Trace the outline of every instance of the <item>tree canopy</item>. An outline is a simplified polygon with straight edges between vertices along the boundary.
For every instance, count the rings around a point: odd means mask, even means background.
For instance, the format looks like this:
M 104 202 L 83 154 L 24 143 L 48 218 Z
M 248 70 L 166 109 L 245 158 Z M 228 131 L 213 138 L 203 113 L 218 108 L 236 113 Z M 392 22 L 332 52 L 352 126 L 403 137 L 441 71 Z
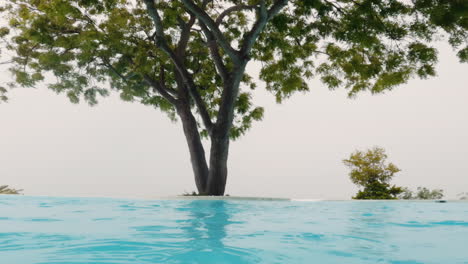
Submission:
M 390 181 L 396 173 L 400 172 L 400 169 L 395 165 L 386 161 L 388 157 L 383 148 L 375 147 L 364 152 L 362 151 L 356 151 L 350 155 L 348 159 L 343 160 L 344 164 L 351 169 L 349 175 L 352 182 L 362 188 L 353 199 L 396 199 L 399 194 L 404 191 L 401 187 L 391 186 Z
M 460 61 L 467 62 L 468 2 L 464 0 L 176 0 L 172 1 L 150 0 L 11 0 L 1 8 L 8 24 L 0 29 L 3 47 L 12 53 L 10 69 L 15 79 L 6 86 L 34 87 L 43 82 L 56 93 L 64 93 L 74 103 L 84 100 L 95 106 L 100 96 L 106 96 L 112 91 L 118 92 L 123 100 L 140 102 L 166 112 L 171 119 L 181 118 L 189 148 L 199 191 L 204 189 L 206 179 L 223 179 L 214 184 L 225 184 L 229 138 L 238 138 L 250 128 L 254 120 L 262 120 L 264 109 L 255 105 L 251 92 L 261 80 L 279 103 L 298 91 L 309 91 L 309 79 L 318 78 L 331 89 L 345 87 L 351 97 L 362 91 L 379 93 L 390 90 L 414 77 L 424 78 L 435 75 L 437 50 L 431 45 L 443 35 L 457 52 Z M 210 160 L 208 165 L 199 136 L 209 137 L 211 143 Z M 249 61 L 256 61 L 261 67 L 259 77 L 245 71 Z M 6 88 L 0 87 L 0 100 L 6 100 Z
M 248 57 L 262 63 L 260 78 L 280 102 L 297 91 L 309 90 L 308 78 L 320 78 L 329 88 L 347 87 L 351 96 L 365 90 L 376 93 L 391 89 L 415 76 L 424 78 L 435 74 L 434 66 L 437 60 L 437 52 L 430 44 L 443 31 L 448 35 L 450 44 L 457 49 L 460 61 L 468 61 L 467 36 L 467 1 L 420 0 L 406 1 L 347 0 L 263 1 L 258 0 L 240 1 L 151 1 L 153 9 L 149 9 L 142 1 L 110 0 L 82 0 L 76 1 L 54 0 L 11 0 L 4 8 L 9 24 L 0 31 L 2 38 L 12 33 L 7 48 L 14 51 L 12 72 L 15 76 L 16 83 L 22 86 L 31 87 L 44 80 L 57 93 L 64 93 L 75 103 L 82 98 L 95 105 L 98 97 L 109 94 L 107 83 L 125 100 L 136 101 L 159 108 L 175 118 L 175 109 L 171 102 L 176 90 L 175 66 L 164 50 L 166 45 L 175 53 L 184 53 L 184 65 L 191 76 L 199 94 L 194 96 L 204 103 L 206 109 L 198 110 L 213 119 L 220 107 L 223 75 L 234 66 L 235 54 L 249 48 Z M 256 86 L 251 76 L 243 74 L 242 89 L 236 101 L 236 123 L 231 132 L 231 137 L 237 137 L 249 128 L 252 121 L 262 119 L 263 109 L 253 105 L 249 89 Z M 251 30 L 264 12 L 277 13 L 260 32 Z M 160 33 L 154 28 L 152 11 L 159 11 Z M 162 83 L 159 92 L 150 85 L 154 82 Z M 248 42 L 249 34 L 258 34 L 256 41 Z M 159 34 L 165 38 L 163 42 L 157 38 Z M 218 54 L 217 59 L 209 55 Z

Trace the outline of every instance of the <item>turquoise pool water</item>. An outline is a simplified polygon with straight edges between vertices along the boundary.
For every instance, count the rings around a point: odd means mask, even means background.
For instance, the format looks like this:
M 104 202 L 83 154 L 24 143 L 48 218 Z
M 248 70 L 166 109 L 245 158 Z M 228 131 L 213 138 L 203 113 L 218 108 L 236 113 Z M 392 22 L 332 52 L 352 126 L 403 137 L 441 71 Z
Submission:
M 468 203 L 454 202 L 445 203 L 423 202 L 381 202 L 377 201 L 355 202 L 335 202 L 331 201 L 315 202 L 222 201 L 176 200 L 159 200 L 155 201 L 94 198 L 55 198 L 16 196 L 0 196 L 0 264 L 105 264 L 204 263 L 271 263 L 364 264 L 368 263 L 411 264 L 445 264 L 468 263 Z

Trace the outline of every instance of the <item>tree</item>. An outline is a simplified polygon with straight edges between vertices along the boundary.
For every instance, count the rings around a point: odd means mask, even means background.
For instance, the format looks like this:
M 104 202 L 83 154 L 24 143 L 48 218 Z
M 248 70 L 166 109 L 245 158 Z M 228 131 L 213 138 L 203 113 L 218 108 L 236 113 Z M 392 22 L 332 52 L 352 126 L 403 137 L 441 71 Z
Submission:
M 2 185 L 1 187 L 0 185 L 0 194 L 21 194 L 22 190 L 19 190 L 8 188 L 10 186 L 6 185 Z
M 431 190 L 425 187 L 418 187 L 416 192 L 413 193 L 409 188 L 403 188 L 403 190 L 402 194 L 400 194 L 398 198 L 400 199 L 419 200 L 434 200 L 441 199 L 444 197 L 443 190 L 441 189 L 435 189 Z
M 412 191 L 408 188 L 407 187 L 403 187 L 402 190 L 402 192 L 398 195 L 398 199 L 409 200 L 410 200 L 414 199 L 414 195 Z
M 3 9 L 10 24 L 1 30 L 1 36 L 8 41 L 6 48 L 13 52 L 11 72 L 16 80 L 12 83 L 25 87 L 33 87 L 42 81 L 58 93 L 65 93 L 74 104 L 83 99 L 92 105 L 96 104 L 99 96 L 106 96 L 110 90 L 117 91 L 123 100 L 134 101 L 157 108 L 165 112 L 173 119 L 180 119 L 188 146 L 197 188 L 200 194 L 219 195 L 224 194 L 227 177 L 227 164 L 230 141 L 243 135 L 251 126 L 253 121 L 262 120 L 264 109 L 253 105 L 250 89 L 255 89 L 256 81 L 245 71 L 248 63 L 253 60 L 261 64 L 260 78 L 279 103 L 296 92 L 309 90 L 308 80 L 314 77 L 319 78 L 330 88 L 346 87 L 352 97 L 362 90 L 380 94 L 417 76 L 425 78 L 433 75 L 438 52 L 429 44 L 444 31 L 451 45 L 457 49 L 461 61 L 468 61 L 466 9 L 468 5 L 466 1 L 424 0 L 238 0 L 177 0 L 171 1 L 149 0 L 138 1 L 124 0 L 11 0 Z M 208 161 L 201 139 L 206 138 L 211 143 Z
M 457 195 L 458 196 L 460 200 L 468 200 L 468 192 L 464 192 L 463 194 L 463 192 Z
M 356 151 L 350 155 L 348 159 L 343 160 L 344 164 L 351 169 L 349 175 L 352 182 L 362 188 L 353 199 L 396 199 L 397 195 L 403 192 L 403 188 L 394 186 L 390 186 L 389 181 L 401 170 L 392 163 L 386 163 L 387 155 L 384 149 L 379 147 L 375 147 L 364 152 L 362 151 Z
M 418 187 L 417 189 L 416 196 L 415 194 L 416 199 L 425 200 L 432 200 L 439 199 L 443 198 L 444 194 L 442 189 L 438 189 L 430 190 L 428 188 L 424 187 Z

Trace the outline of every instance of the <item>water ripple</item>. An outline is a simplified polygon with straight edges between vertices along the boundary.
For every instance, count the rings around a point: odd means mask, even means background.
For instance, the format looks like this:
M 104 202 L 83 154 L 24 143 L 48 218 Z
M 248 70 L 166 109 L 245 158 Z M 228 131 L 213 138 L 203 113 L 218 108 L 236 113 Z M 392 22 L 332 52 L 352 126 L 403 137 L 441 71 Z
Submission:
M 353 264 L 417 264 L 462 263 L 468 258 L 468 253 L 465 248 L 468 235 L 468 212 L 465 204 L 449 203 L 443 205 L 432 203 L 400 202 L 331 202 L 323 201 L 311 203 L 299 202 L 206 201 L 149 201 L 78 198 L 18 197 L 0 197 L 0 264 L 92 264 L 219 263 L 290 263 L 307 264 L 311 263 L 328 264 L 340 263 Z

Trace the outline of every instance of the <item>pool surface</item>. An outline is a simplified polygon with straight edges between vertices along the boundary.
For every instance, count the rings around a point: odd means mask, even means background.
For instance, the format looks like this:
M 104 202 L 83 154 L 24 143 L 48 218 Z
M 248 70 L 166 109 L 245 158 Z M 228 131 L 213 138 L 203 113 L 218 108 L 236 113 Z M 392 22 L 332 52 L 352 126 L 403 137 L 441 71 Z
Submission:
M 468 203 L 456 202 L 441 203 L 429 202 L 370 201 L 359 202 L 355 201 L 288 202 L 284 201 L 160 200 L 135 200 L 96 198 L 61 198 L 14 196 L 0 196 L 0 264 L 105 264 L 204 263 L 244 263 L 365 264 L 369 263 L 408 264 L 447 264 L 468 263 Z

